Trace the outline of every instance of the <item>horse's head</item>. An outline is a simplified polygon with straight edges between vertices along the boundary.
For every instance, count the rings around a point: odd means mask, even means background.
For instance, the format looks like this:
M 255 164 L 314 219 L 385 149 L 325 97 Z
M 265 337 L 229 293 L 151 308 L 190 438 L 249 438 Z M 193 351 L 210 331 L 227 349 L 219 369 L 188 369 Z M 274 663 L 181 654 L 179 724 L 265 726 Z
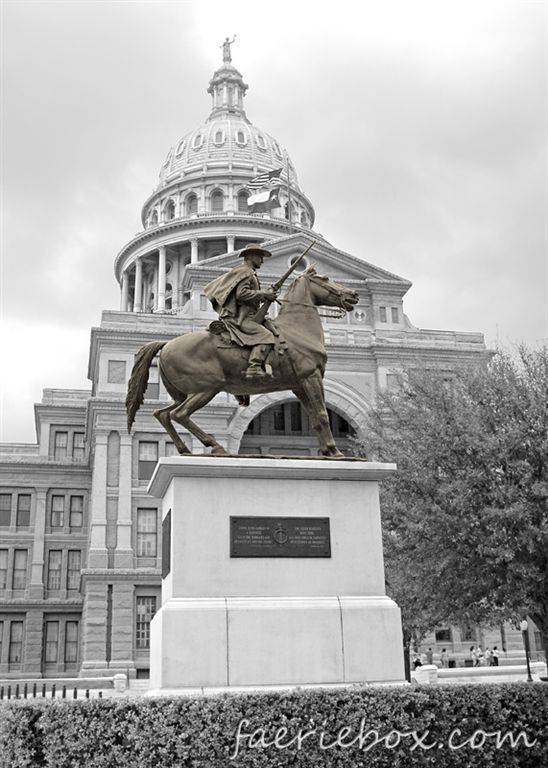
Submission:
M 312 266 L 307 269 L 299 279 L 305 279 L 309 282 L 311 298 L 314 304 L 318 306 L 328 306 L 340 308 L 348 312 L 358 303 L 359 297 L 356 291 L 335 282 L 326 276 L 317 273 L 315 267 Z

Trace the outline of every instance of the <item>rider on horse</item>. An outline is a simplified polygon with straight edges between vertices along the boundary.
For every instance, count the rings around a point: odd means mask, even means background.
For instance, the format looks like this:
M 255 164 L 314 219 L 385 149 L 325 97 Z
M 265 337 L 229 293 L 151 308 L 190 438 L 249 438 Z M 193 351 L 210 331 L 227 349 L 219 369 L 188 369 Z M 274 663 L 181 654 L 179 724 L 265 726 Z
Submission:
M 249 379 L 264 379 L 267 375 L 264 369 L 264 364 L 279 334 L 269 320 L 265 319 L 263 324 L 256 321 L 255 316 L 261 304 L 265 301 L 275 301 L 278 290 L 271 288 L 266 291 L 262 290 L 256 273 L 265 259 L 272 255 L 269 251 L 254 244 L 249 244 L 238 255 L 243 258 L 244 263 L 215 279 L 205 287 L 204 292 L 217 312 L 233 343 L 241 347 L 251 347 L 248 367 L 245 376 Z

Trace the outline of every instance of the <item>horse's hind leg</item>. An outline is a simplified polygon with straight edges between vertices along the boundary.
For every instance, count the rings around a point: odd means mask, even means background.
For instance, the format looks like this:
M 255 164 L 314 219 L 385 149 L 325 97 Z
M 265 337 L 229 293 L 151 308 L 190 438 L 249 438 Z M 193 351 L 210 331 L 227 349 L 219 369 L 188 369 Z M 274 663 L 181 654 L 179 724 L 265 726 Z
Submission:
M 153 415 L 161 424 L 172 439 L 179 454 L 184 455 L 190 454 L 191 452 L 180 437 L 172 423 L 170 413 L 182 405 L 182 401 L 179 401 L 159 410 L 155 411 Z
M 190 419 L 191 414 L 200 409 L 213 399 L 219 390 L 205 392 L 192 394 L 178 407 L 171 414 L 172 418 L 184 427 L 202 442 L 204 446 L 212 448 L 212 454 L 217 455 L 222 455 L 226 454 L 225 449 L 216 441 L 214 437 L 203 430 Z

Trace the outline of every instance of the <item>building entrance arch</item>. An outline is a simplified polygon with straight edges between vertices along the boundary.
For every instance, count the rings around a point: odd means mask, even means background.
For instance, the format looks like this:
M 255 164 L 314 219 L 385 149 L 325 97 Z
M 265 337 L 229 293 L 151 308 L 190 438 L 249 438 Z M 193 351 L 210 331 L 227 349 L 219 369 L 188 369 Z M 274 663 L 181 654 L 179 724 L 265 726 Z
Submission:
M 238 412 L 231 423 L 228 449 L 230 453 L 313 456 L 317 456 L 319 448 L 316 434 L 312 427 L 308 416 L 297 399 L 287 392 L 266 394 L 256 397 L 248 407 Z M 350 399 L 342 398 L 339 393 L 333 399 L 329 397 L 329 389 L 326 389 L 326 402 L 333 433 L 340 450 L 350 453 L 352 437 L 360 437 L 363 433 L 361 419 L 355 419 L 356 405 Z

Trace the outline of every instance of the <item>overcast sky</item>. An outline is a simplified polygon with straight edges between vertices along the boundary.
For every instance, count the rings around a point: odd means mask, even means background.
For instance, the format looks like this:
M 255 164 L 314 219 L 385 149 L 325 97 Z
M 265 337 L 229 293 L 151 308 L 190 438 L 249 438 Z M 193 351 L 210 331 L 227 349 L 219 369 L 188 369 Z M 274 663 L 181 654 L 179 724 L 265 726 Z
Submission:
M 544 0 L 452 2 L 345 2 L 219 2 L 211 0 L 136 2 L 2 0 L 2 18 L 2 380 L 1 441 L 35 441 L 33 403 L 40 400 L 43 387 L 88 388 L 87 367 L 90 327 L 99 325 L 102 309 L 119 309 L 119 290 L 113 275 L 113 261 L 120 248 L 140 229 L 140 206 L 156 186 L 160 167 L 170 147 L 185 133 L 201 124 L 210 112 L 209 79 L 222 60 L 220 46 L 226 36 L 238 35 L 232 48 L 233 62 L 250 86 L 245 101 L 248 118 L 288 148 L 302 188 L 316 209 L 316 229 L 335 246 L 413 281 L 404 304 L 409 319 L 418 327 L 483 332 L 488 344 L 537 343 L 547 335 L 547 20 Z

